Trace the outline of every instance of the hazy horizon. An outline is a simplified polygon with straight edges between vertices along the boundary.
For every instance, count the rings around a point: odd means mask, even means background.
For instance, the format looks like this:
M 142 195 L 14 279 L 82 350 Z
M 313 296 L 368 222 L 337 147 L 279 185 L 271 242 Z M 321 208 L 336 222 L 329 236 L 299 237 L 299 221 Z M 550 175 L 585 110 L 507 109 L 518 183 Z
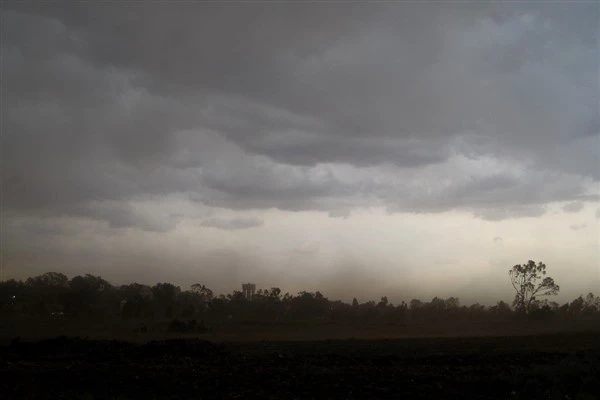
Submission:
M 258 288 L 280 287 L 284 292 L 320 291 L 331 299 L 368 301 L 385 296 L 392 302 L 455 296 L 464 304 L 511 301 L 514 294 L 507 274 L 510 267 L 531 260 L 544 262 L 561 290 L 552 300 L 563 303 L 588 292 L 600 293 L 600 4 L 592 2 L 392 3 L 112 3 L 31 3 L 7 1 L 1 4 L 1 260 L 4 279 L 22 279 L 50 271 L 99 275 L 113 284 L 171 282 L 185 289 L 198 281 L 220 294 L 240 289 L 241 282 L 255 282 Z

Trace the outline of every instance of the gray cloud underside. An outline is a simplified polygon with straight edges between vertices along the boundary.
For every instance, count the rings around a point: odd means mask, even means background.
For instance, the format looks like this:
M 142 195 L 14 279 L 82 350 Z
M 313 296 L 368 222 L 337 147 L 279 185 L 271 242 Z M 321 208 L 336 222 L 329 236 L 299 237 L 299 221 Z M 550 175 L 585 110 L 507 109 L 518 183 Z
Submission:
M 274 207 L 287 210 L 322 210 L 345 218 L 354 207 L 382 206 L 393 212 L 435 212 L 459 209 L 487 219 L 540 216 L 549 202 L 568 201 L 565 211 L 576 212 L 582 201 L 598 201 L 597 194 L 588 190 L 600 177 L 600 141 L 597 3 L 527 5 L 503 4 L 412 4 L 362 5 L 311 4 L 153 4 L 142 7 L 132 4 L 2 4 L 2 178 L 4 210 L 16 213 L 84 217 L 106 221 L 113 227 L 133 226 L 154 231 L 170 230 L 178 221 L 167 213 L 141 211 L 135 204 L 175 196 L 212 206 L 244 210 Z
M 247 229 L 261 226 L 265 223 L 261 219 L 255 218 L 232 218 L 228 219 L 218 218 L 212 218 L 201 221 L 201 225 L 203 226 L 216 228 L 226 230 L 232 230 Z

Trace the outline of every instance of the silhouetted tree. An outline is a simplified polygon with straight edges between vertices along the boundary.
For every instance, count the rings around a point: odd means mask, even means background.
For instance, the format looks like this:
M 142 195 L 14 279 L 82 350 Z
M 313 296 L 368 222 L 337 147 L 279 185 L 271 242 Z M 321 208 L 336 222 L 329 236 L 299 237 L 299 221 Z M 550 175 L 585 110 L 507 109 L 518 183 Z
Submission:
M 451 310 L 458 309 L 460 306 L 460 302 L 458 298 L 456 297 L 449 297 L 449 298 L 445 300 L 447 310 Z
M 198 306 L 198 310 L 202 312 L 207 311 L 209 303 L 213 300 L 214 294 L 213 296 L 213 291 L 204 285 L 199 284 L 195 284 L 191 286 L 192 292 L 195 296 L 195 299 L 201 303 Z
M 119 287 L 119 292 L 121 299 L 121 313 L 123 317 L 128 318 L 150 317 L 154 314 L 154 310 L 152 306 L 152 301 L 153 295 L 150 286 L 134 283 L 132 284 L 126 285 Z
M 571 316 L 575 316 L 575 317 L 579 316 L 582 312 L 584 308 L 585 304 L 585 302 L 582 296 L 579 296 L 579 297 L 573 300 L 569 305 L 568 311 Z
M 27 293 L 27 288 L 23 282 L 12 279 L 7 281 L 0 283 L 0 310 L 11 313 L 20 311 L 18 306 L 22 304 L 24 295 Z
M 412 299 L 409 304 L 411 311 L 414 311 L 419 309 L 423 307 L 423 304 L 421 300 L 416 299 Z
M 280 300 L 281 294 L 281 289 L 276 287 L 275 288 L 271 288 L 271 290 L 269 294 L 269 297 L 274 300 Z
M 0 312 L 1 316 L 24 315 L 57 315 L 64 309 L 66 318 L 121 316 L 127 318 L 170 320 L 174 324 L 171 330 L 187 332 L 200 332 L 201 321 L 212 323 L 230 321 L 234 324 L 240 322 L 302 321 L 306 323 L 317 320 L 364 323 L 405 324 L 419 324 L 457 322 L 461 324 L 466 323 L 523 320 L 515 317 L 522 311 L 527 312 L 528 319 L 562 321 L 600 318 L 600 299 L 591 293 L 577 298 L 561 306 L 548 300 L 540 301 L 539 296 L 558 293 L 558 287 L 551 278 L 545 277 L 545 265 L 531 261 L 526 265 L 514 267 L 510 275 L 517 294 L 514 308 L 501 301 L 491 308 L 481 305 L 461 306 L 458 297 L 445 298 L 435 297 L 426 303 L 414 298 L 408 303 L 402 302 L 396 306 L 390 303 L 384 295 L 379 302 L 369 301 L 360 304 L 354 297 L 351 304 L 330 300 L 321 293 L 303 291 L 294 296 L 288 293 L 282 296 L 279 288 L 260 289 L 251 301 L 247 301 L 241 292 L 237 291 L 227 295 L 214 296 L 211 290 L 200 284 L 192 285 L 191 290 L 182 292 L 178 287 L 168 283 L 160 283 L 152 287 L 135 283 L 114 288 L 102 278 L 91 275 L 77 276 L 70 280 L 61 273 L 49 273 L 20 282 L 15 280 L 0 282 Z
M 169 283 L 159 283 L 152 287 L 153 298 L 157 306 L 160 310 L 159 316 L 160 315 L 170 318 L 172 317 L 175 311 L 175 306 L 177 297 L 181 291 L 180 292 L 180 288 L 173 285 Z
M 87 274 L 84 276 L 75 276 L 69 283 L 69 291 L 64 297 L 63 303 L 66 312 L 74 314 L 95 312 L 96 313 L 108 312 L 111 307 L 109 292 L 113 289 L 112 285 L 100 277 Z
M 29 289 L 29 301 L 28 308 L 30 313 L 41 315 L 53 312 L 61 307 L 61 301 L 63 297 L 68 290 L 69 286 L 69 280 L 64 274 L 55 272 L 49 272 L 39 276 L 28 278 L 24 285 Z
M 586 316 L 591 316 L 595 315 L 599 310 L 600 312 L 600 297 L 595 297 L 592 293 L 588 293 L 586 297 L 585 302 L 583 309 L 582 314 Z
M 536 297 L 552 295 L 556 295 L 560 289 L 551 277 L 543 277 L 546 273 L 546 265 L 541 262 L 537 264 L 531 259 L 526 264 L 513 266 L 509 273 L 512 285 L 516 292 L 515 298 L 513 304 L 516 309 L 521 312 L 529 312 L 533 301 L 536 301 Z
M 490 308 L 490 311 L 497 316 L 504 317 L 510 315 L 512 311 L 510 307 L 507 303 L 503 301 L 499 301 L 496 305 Z
M 33 288 L 39 289 L 43 289 L 51 287 L 56 288 L 60 287 L 63 288 L 67 287 L 69 281 L 67 276 L 61 273 L 53 272 L 49 272 L 42 275 L 34 277 L 28 278 L 26 281 L 26 285 Z

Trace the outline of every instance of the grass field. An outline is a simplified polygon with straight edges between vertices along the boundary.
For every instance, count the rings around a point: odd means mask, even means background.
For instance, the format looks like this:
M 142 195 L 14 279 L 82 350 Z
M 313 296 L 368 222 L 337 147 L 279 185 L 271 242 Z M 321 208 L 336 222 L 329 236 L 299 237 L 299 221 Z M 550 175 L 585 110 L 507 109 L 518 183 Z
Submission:
M 382 399 L 389 398 L 434 399 L 598 399 L 600 395 L 600 336 L 597 332 L 504 337 L 436 338 L 377 340 L 267 341 L 224 342 L 216 343 L 193 338 L 162 340 L 139 343 L 60 338 L 34 342 L 17 342 L 0 348 L 0 397 L 14 399 L 181 399 L 257 398 L 262 399 Z

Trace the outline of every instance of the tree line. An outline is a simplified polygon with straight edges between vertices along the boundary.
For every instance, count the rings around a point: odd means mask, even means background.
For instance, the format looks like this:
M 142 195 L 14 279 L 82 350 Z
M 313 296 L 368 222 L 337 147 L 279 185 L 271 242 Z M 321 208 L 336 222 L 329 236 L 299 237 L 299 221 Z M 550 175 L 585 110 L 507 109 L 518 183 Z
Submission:
M 172 319 L 214 321 L 300 321 L 321 320 L 341 322 L 362 321 L 379 321 L 391 323 L 403 323 L 451 320 L 455 322 L 481 320 L 508 320 L 512 318 L 524 318 L 541 320 L 600 319 L 600 298 L 591 293 L 561 305 L 539 297 L 558 293 L 559 288 L 552 279 L 546 276 L 546 265 L 530 261 L 526 264 L 514 266 L 509 273 L 516 295 L 512 305 L 501 300 L 491 307 L 478 304 L 462 305 L 457 297 L 442 298 L 435 297 L 429 301 L 414 299 L 394 305 L 384 296 L 378 301 L 358 302 L 355 297 L 351 303 L 329 299 L 319 292 L 302 291 L 296 294 L 284 293 L 278 288 L 259 289 L 251 299 L 246 299 L 241 291 L 218 295 L 202 284 L 193 284 L 188 291 L 169 283 L 158 283 L 153 286 L 136 283 L 116 287 L 97 275 L 76 276 L 70 279 L 62 273 L 50 272 L 21 281 L 11 280 L 0 283 L 0 312 L 5 315 L 60 316 L 67 318 L 100 317 L 116 317 L 126 319 L 155 320 L 167 320 Z

